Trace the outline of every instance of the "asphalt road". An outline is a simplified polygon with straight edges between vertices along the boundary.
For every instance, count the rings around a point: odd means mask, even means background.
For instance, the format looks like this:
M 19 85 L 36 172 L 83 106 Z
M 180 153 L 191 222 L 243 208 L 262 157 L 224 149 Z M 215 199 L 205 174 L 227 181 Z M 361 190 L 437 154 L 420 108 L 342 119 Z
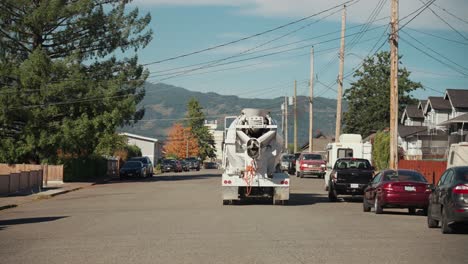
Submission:
M 289 206 L 274 206 L 267 203 L 255 202 L 223 207 L 220 194 L 220 170 L 203 170 L 198 172 L 167 174 L 142 181 L 127 181 L 98 185 L 52 198 L 23 205 L 17 208 L 0 211 L 0 263 L 180 263 L 411 263 L 468 263 L 468 234 L 442 235 L 439 229 L 427 229 L 425 217 L 420 215 L 408 215 L 405 210 L 388 210 L 382 215 L 362 212 L 362 205 L 359 199 L 349 199 L 336 203 L 329 203 L 322 188 L 322 180 L 310 178 L 291 178 L 291 200 Z

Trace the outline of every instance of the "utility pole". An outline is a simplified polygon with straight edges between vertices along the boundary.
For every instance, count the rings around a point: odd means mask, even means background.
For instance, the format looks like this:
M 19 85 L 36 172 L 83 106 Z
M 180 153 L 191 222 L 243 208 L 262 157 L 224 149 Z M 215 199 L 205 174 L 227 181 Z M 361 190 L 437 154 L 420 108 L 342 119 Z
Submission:
M 314 70 L 314 49 L 312 46 L 311 50 L 310 79 L 310 84 L 309 82 L 310 88 L 309 108 L 309 152 L 312 152 L 313 148 L 313 84 L 314 78 L 313 80 Z
M 297 82 L 295 79 L 294 84 L 294 153 L 297 153 Z
M 285 144 L 285 148 L 289 153 L 288 146 L 288 114 L 288 98 L 289 97 L 285 96 L 285 128 L 284 132 Z
M 341 40 L 340 55 L 339 53 L 340 58 L 339 73 L 338 79 L 337 102 L 336 125 L 335 138 L 335 142 L 339 142 L 339 137 L 341 133 L 342 107 L 343 74 L 344 68 L 344 63 L 345 37 L 346 15 L 346 5 L 344 5 L 342 16 Z
M 392 0 L 391 9 L 391 32 L 390 39 L 391 65 L 390 88 L 390 162 L 389 167 L 392 169 L 398 169 L 398 111 L 398 60 L 399 62 L 398 53 L 398 21 L 399 17 L 398 10 L 399 0 Z

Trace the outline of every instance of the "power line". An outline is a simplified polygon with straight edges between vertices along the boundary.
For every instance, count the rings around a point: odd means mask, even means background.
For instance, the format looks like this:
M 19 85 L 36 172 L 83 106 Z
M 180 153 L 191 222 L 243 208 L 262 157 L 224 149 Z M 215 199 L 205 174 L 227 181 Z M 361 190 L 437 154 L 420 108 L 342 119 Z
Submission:
M 417 32 L 423 34 L 427 35 L 444 40 L 464 45 L 468 45 L 468 43 L 460 41 L 447 38 L 434 34 L 426 32 L 412 28 L 407 27 L 406 29 Z
M 399 20 L 401 20 L 405 19 L 412 15 L 416 13 L 416 15 L 414 16 L 408 21 L 400 27 L 399 28 L 396 32 L 396 33 L 401 30 L 414 20 L 417 17 L 433 3 L 437 0 L 432 0 L 426 3 L 423 2 L 423 6 L 422 6 L 406 16 L 403 18 Z
M 453 17 L 461 21 L 462 22 L 467 23 L 468 25 L 468 21 L 464 19 L 459 17 L 446 9 L 434 3 L 433 5 L 437 7 Z
M 462 37 L 463 39 L 468 40 L 468 38 L 467 38 L 461 33 L 456 29 L 449 23 L 435 12 L 433 9 L 428 6 L 429 10 L 438 18 L 447 25 L 456 33 Z M 421 0 L 420 0 L 420 2 L 425 3 Z
M 308 19 L 327 12 L 340 7 L 348 3 L 353 2 L 357 0 L 349 0 L 342 3 L 314 14 L 310 15 L 294 21 L 287 23 L 271 29 L 245 37 L 232 41 L 218 45 L 207 48 L 192 52 L 176 56 L 160 60 L 144 64 L 142 65 L 145 66 L 165 62 L 182 58 L 208 51 L 227 46 L 256 37 L 269 33 L 273 32 L 280 29 L 293 25 Z
M 405 40 L 405 39 L 400 36 L 401 41 L 402 40 L 409 45 L 415 49 L 419 51 L 429 57 L 452 69 L 462 74 L 463 75 L 467 76 L 467 74 L 465 72 L 461 71 L 460 70 L 445 62 L 435 57 L 423 50 L 417 47 L 410 42 Z

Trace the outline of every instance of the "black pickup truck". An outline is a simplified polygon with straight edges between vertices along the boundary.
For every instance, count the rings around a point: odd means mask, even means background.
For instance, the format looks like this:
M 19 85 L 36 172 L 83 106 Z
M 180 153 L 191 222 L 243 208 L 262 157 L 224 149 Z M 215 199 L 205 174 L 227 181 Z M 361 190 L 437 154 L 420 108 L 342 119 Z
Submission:
M 373 176 L 374 170 L 370 163 L 367 159 L 347 158 L 342 158 L 337 160 L 330 175 L 330 179 L 328 191 L 329 200 L 333 202 L 337 200 L 338 195 L 363 195 L 365 188 L 371 180 Z

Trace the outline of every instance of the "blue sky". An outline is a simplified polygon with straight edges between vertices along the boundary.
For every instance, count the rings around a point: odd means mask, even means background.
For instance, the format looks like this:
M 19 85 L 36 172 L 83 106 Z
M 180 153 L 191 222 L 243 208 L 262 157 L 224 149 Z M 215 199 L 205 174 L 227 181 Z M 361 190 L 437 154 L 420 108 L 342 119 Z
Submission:
M 293 81 L 298 80 L 298 94 L 308 95 L 307 82 L 310 70 L 310 46 L 315 45 L 315 73 L 318 79 L 315 83 L 314 95 L 336 99 L 336 80 L 338 73 L 338 54 L 340 42 L 341 8 L 337 8 L 323 14 L 267 34 L 221 48 L 171 61 L 148 65 L 151 76 L 148 81 L 171 84 L 195 91 L 208 92 L 251 98 L 270 98 L 293 94 Z M 346 0 L 240 0 L 236 1 L 220 0 L 135 0 L 132 5 L 138 7 L 142 13 L 149 12 L 152 16 L 151 27 L 155 33 L 151 43 L 138 53 L 141 64 L 146 64 L 224 43 L 264 31 L 316 13 L 344 2 Z M 430 8 L 446 22 L 445 23 L 428 8 L 407 25 L 400 33 L 401 38 L 399 52 L 403 56 L 402 65 L 412 71 L 412 80 L 421 82 L 427 90 L 415 92 L 413 96 L 423 99 L 429 96 L 441 96 L 446 88 L 468 88 L 468 0 L 438 0 Z M 375 21 L 367 26 L 371 29 L 360 35 L 351 35 L 359 32 L 381 0 L 355 0 L 347 9 L 347 33 L 346 44 L 345 73 L 351 72 L 373 48 L 379 48 L 384 41 L 383 36 L 389 22 L 390 0 L 384 0 L 380 13 L 376 14 Z M 424 5 L 420 0 L 400 0 L 400 19 Z M 215 60 L 223 60 L 215 67 L 206 67 L 196 70 L 199 66 L 183 68 L 184 74 L 171 78 L 171 69 Z M 294 48 L 296 49 L 279 54 L 235 63 L 225 63 Z M 449 65 L 445 65 L 413 48 L 405 40 Z M 349 77 L 345 81 L 345 90 L 353 79 Z M 399 25 L 403 25 L 415 15 L 411 15 Z M 388 51 L 388 42 L 381 48 Z M 249 50 L 250 54 L 238 55 Z M 331 85 L 331 90 L 322 84 Z M 329 34 L 319 38 L 314 37 Z

